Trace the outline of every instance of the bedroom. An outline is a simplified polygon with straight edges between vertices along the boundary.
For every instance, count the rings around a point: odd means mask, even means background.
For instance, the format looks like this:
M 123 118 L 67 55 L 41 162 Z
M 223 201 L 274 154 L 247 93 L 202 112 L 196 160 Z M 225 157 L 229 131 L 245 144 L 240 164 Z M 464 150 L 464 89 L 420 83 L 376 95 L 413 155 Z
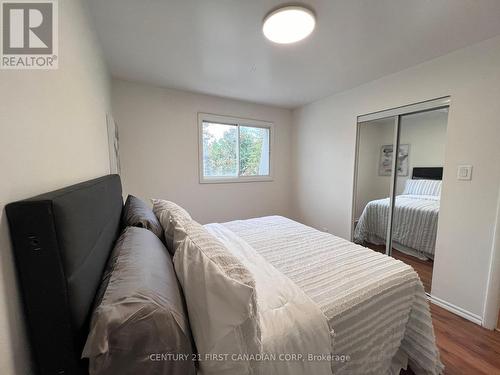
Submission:
M 1 166 L 4 180 L 0 192 L 1 207 L 13 202 L 111 173 L 107 123 L 116 123 L 119 133 L 119 158 L 124 199 L 129 193 L 142 199 L 159 198 L 176 202 L 202 225 L 278 215 L 317 229 L 314 235 L 352 240 L 357 128 L 358 117 L 449 96 L 441 196 L 430 302 L 437 339 L 446 374 L 460 373 L 459 367 L 469 366 L 469 373 L 495 373 L 498 369 L 498 332 L 492 331 L 497 322 L 500 296 L 498 207 L 500 172 L 498 167 L 500 60 L 499 4 L 495 1 L 381 2 L 306 1 L 306 7 L 313 9 L 317 25 L 309 37 L 295 44 L 281 45 L 268 41 L 262 31 L 264 17 L 283 2 L 271 1 L 244 2 L 152 1 L 145 6 L 133 1 L 59 1 L 59 69 L 45 70 L 0 70 Z M 270 181 L 210 183 L 200 182 L 200 113 L 228 118 L 270 124 Z M 0 303 L 0 370 L 2 374 L 30 374 L 35 367 L 16 267 L 7 217 L 2 209 L 0 242 L 2 296 Z M 462 330 L 470 341 L 452 343 L 457 354 L 450 360 L 440 346 L 441 330 Z M 458 166 L 472 166 L 472 180 L 457 179 Z M 378 174 L 378 154 L 372 169 Z M 430 162 L 418 167 L 435 167 Z M 409 158 L 415 157 L 410 144 Z

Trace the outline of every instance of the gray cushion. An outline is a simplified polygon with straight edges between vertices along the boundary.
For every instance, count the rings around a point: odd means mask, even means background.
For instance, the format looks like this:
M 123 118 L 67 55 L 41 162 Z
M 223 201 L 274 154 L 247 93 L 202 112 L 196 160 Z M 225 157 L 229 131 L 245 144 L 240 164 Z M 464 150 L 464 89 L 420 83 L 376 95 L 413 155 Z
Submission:
M 185 305 L 172 263 L 171 259 L 163 243 L 151 232 L 145 229 L 136 227 L 127 227 L 119 238 L 110 258 L 97 299 L 97 306 L 92 316 L 90 331 L 83 353 L 83 357 L 89 358 L 89 371 L 91 375 L 137 374 L 186 375 L 195 374 L 195 368 L 192 360 L 193 346 Z M 165 356 L 167 353 L 187 356 L 186 360 Z
M 157 218 L 150 207 L 142 200 L 132 195 L 128 195 L 124 208 L 122 221 L 124 227 L 131 226 L 145 228 L 151 231 L 160 238 L 162 238 L 163 230 Z

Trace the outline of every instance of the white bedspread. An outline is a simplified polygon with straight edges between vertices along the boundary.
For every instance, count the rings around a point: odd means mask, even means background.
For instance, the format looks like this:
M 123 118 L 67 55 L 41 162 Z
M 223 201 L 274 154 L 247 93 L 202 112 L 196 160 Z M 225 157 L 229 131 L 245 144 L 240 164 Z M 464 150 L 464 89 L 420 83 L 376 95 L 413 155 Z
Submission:
M 324 375 L 332 375 L 332 361 L 315 361 L 307 360 L 308 354 L 325 355 L 325 359 L 331 354 L 333 336 L 330 332 L 327 320 L 319 308 L 298 286 L 277 270 L 259 254 L 243 239 L 221 224 L 209 224 L 204 227 L 222 242 L 247 268 L 252 274 L 255 280 L 262 339 L 262 350 L 268 357 L 259 363 L 258 373 L 264 375 L 303 375 L 307 374 Z M 287 359 L 283 354 L 301 355 L 301 357 Z
M 334 374 L 397 374 L 408 362 L 416 374 L 439 374 L 443 369 L 436 346 L 430 314 L 422 283 L 412 268 L 399 261 L 326 233 L 321 232 L 283 217 L 273 216 L 254 219 L 235 221 L 223 224 L 257 251 L 264 258 L 296 284 L 317 305 L 328 320 L 329 329 L 335 331 L 334 354 L 338 356 L 333 364 Z
M 433 258 L 435 249 L 439 209 L 440 205 L 439 196 L 409 195 L 400 195 L 396 197 L 393 225 L 393 241 L 399 244 L 422 253 L 428 257 Z M 369 202 L 366 206 L 359 220 L 355 229 L 354 238 L 356 243 L 361 243 L 368 242 L 376 244 L 384 244 L 386 236 L 389 211 L 389 198 Z

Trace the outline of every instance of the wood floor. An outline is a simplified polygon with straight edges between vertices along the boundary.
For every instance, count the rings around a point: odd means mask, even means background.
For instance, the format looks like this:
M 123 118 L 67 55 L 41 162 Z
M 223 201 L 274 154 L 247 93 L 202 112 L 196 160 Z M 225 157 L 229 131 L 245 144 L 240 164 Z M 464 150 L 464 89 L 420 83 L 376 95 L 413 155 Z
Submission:
M 445 366 L 445 375 L 496 375 L 500 374 L 500 332 L 487 330 L 438 306 L 431 303 L 430 306 L 436 338 L 442 361 Z M 402 371 L 401 374 L 409 375 L 414 373 L 411 371 Z

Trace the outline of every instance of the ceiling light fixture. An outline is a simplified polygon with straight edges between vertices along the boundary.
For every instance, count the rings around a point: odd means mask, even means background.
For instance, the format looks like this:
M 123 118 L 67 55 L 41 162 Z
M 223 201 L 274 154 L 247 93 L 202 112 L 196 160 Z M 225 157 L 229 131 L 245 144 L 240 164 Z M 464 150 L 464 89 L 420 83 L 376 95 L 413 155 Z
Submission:
M 265 17 L 263 25 L 263 32 L 267 39 L 273 42 L 281 44 L 288 44 L 297 42 L 305 38 L 311 34 L 315 27 L 315 14 L 310 10 L 301 6 L 284 6 L 271 12 Z

